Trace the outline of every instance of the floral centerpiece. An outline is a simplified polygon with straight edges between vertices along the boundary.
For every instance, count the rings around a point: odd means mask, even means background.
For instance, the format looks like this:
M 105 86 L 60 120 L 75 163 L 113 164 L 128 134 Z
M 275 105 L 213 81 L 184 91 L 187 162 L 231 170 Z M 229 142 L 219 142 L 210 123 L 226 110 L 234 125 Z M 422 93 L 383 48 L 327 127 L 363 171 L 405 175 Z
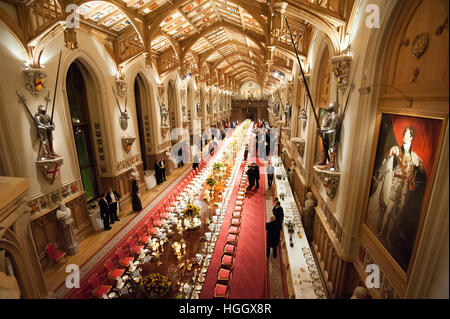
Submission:
M 200 214 L 200 210 L 199 206 L 196 205 L 191 203 L 188 203 L 185 210 L 183 212 L 184 217 L 187 218 L 195 218 L 199 216 Z
M 211 186 L 210 187 L 211 190 L 217 183 L 216 179 L 212 177 L 208 177 L 206 180 L 207 185 Z
M 214 171 L 222 171 L 224 168 L 224 164 L 220 162 L 216 162 L 218 163 L 214 163 L 213 166 Z
M 185 210 L 183 211 L 184 221 L 184 225 L 186 229 L 194 229 L 198 228 L 201 224 L 201 221 L 199 217 L 200 215 L 200 207 L 191 203 L 188 203 Z
M 168 291 L 171 285 L 171 283 L 168 278 L 168 277 L 159 273 L 152 273 L 146 276 L 141 276 L 139 279 L 139 284 L 142 290 L 147 297 L 152 298 L 158 298 L 164 296 Z

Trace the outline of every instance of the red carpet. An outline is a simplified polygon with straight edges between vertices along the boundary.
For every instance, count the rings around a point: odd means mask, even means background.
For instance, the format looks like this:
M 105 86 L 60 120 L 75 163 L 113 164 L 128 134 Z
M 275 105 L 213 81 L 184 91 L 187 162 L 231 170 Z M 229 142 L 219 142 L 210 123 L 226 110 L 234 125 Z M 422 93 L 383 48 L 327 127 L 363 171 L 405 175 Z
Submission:
M 233 273 L 233 277 L 230 284 L 230 299 L 263 299 L 267 298 L 266 271 L 266 258 L 265 245 L 266 239 L 265 224 L 266 220 L 265 193 L 265 175 L 262 170 L 263 164 L 257 159 L 257 163 L 260 167 L 260 188 L 256 191 L 248 191 L 246 197 L 243 209 L 243 214 L 237 248 Z

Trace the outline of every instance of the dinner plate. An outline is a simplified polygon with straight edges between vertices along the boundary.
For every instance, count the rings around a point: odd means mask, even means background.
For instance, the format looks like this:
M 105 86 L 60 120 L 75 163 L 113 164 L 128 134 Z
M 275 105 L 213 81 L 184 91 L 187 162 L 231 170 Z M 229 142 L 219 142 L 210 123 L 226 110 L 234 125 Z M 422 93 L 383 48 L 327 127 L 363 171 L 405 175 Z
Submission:
M 315 266 L 315 262 L 311 259 L 307 259 L 306 262 L 309 266 Z

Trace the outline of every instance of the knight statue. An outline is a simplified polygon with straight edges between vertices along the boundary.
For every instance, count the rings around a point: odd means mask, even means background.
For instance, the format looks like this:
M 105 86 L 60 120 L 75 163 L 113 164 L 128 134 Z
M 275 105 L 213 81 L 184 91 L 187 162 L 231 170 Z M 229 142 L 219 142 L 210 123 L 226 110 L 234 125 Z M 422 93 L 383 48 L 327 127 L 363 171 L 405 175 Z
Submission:
M 322 161 L 316 164 L 321 165 L 325 169 L 329 169 L 330 171 L 334 171 L 337 169 L 336 156 L 337 148 L 339 141 L 339 137 L 340 119 L 338 113 L 339 108 L 339 104 L 336 100 L 336 102 L 330 103 L 327 109 L 327 112 L 324 117 L 320 128 L 318 131 L 322 138 L 323 148 L 323 152 Z
M 52 121 L 50 116 L 46 112 L 46 107 L 42 105 L 38 105 L 38 112 L 34 116 L 34 120 L 36 124 L 38 130 L 38 134 L 41 142 L 41 145 L 39 153 L 39 159 L 44 160 L 53 159 L 61 156 L 54 152 L 53 143 L 53 132 L 55 128 L 55 124 Z

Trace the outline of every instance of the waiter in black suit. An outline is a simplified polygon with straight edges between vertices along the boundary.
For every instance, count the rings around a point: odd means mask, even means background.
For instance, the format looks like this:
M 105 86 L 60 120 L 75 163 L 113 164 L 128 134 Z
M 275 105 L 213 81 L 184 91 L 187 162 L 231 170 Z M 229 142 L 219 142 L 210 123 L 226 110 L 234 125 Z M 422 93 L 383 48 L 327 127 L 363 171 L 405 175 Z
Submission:
M 160 165 L 159 167 L 159 163 L 157 160 L 154 165 L 155 171 L 155 173 L 156 181 L 158 185 L 162 183 L 161 172 Z
M 266 223 L 266 231 L 267 233 L 266 238 L 267 242 L 266 243 L 266 248 L 267 256 L 269 259 L 270 255 L 270 250 L 272 247 L 273 253 L 273 257 L 277 259 L 277 250 L 280 239 L 280 230 L 281 230 L 274 216 L 271 216 L 270 221 L 271 222 Z
M 284 211 L 279 200 L 278 199 L 275 203 L 275 205 L 272 211 L 274 216 L 275 216 L 277 224 L 278 222 L 279 224 L 281 229 L 281 226 L 284 219 Z
M 165 159 L 164 161 L 161 157 L 159 161 L 158 162 L 158 163 L 160 170 L 160 174 L 161 184 L 164 181 L 166 181 L 166 176 Z
M 119 194 L 110 187 L 106 196 L 106 199 L 108 203 L 109 207 L 109 212 L 110 222 L 112 225 L 116 221 L 120 221 L 120 220 L 117 215 L 118 203 L 120 199 L 120 194 Z
M 101 218 L 103 219 L 104 229 L 105 230 L 110 230 L 111 228 L 109 224 L 109 207 L 108 203 L 106 199 L 106 193 L 103 193 L 99 201 L 100 213 Z

